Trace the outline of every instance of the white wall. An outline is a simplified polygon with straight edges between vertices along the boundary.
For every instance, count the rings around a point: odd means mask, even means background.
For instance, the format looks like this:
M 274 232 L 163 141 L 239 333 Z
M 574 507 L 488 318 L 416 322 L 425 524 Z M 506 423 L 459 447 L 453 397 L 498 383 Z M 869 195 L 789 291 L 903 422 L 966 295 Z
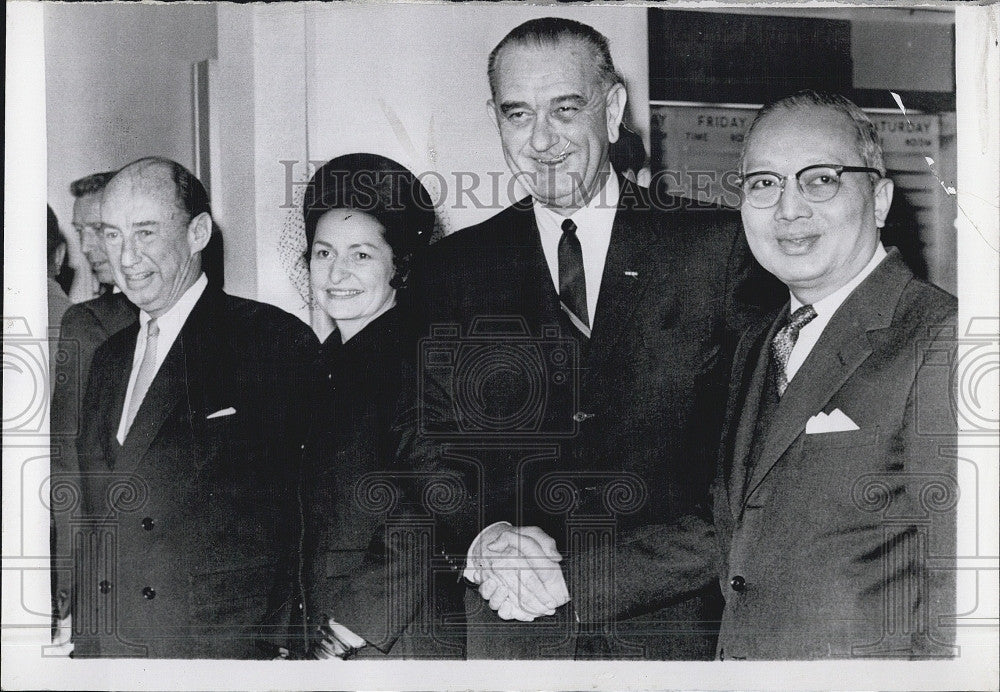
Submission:
M 216 55 L 216 11 L 211 5 L 181 4 L 171 5 L 46 3 L 44 10 L 44 46 L 46 69 L 48 200 L 65 228 L 70 224 L 73 199 L 67 187 L 73 180 L 98 171 L 115 169 L 139 157 L 156 154 L 169 157 L 189 167 L 193 166 L 193 136 L 191 64 Z

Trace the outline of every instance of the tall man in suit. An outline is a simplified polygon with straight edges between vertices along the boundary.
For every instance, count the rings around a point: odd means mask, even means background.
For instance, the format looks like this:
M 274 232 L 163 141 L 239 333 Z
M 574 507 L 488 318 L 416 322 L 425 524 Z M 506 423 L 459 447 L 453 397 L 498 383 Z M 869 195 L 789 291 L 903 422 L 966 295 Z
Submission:
M 411 276 L 424 334 L 415 415 L 401 423 L 404 456 L 423 471 L 433 470 L 463 486 L 460 492 L 424 493 L 436 518 L 434 544 L 436 564 L 452 566 L 453 575 L 436 577 L 435 586 L 444 589 L 463 573 L 468 658 L 622 657 L 703 658 L 712 656 L 714 550 L 709 495 L 731 349 L 751 309 L 752 262 L 732 214 L 663 195 L 654 206 L 646 190 L 620 177 L 608 162 L 609 145 L 617 139 L 627 97 L 624 82 L 613 66 L 607 39 L 591 27 L 564 18 L 531 20 L 510 32 L 490 54 L 488 69 L 492 96 L 487 109 L 497 125 L 507 164 L 531 194 L 488 220 L 438 241 Z M 671 524 L 659 543 L 671 566 L 661 575 L 662 597 L 639 619 L 612 616 L 616 605 L 626 610 L 648 594 L 642 557 L 627 563 L 615 557 L 622 542 L 644 542 L 638 527 L 655 519 Z M 336 620 L 378 646 L 389 646 L 398 631 L 390 585 L 385 596 L 358 588 Z
M 726 600 L 717 653 L 724 659 L 805 659 L 835 657 L 948 656 L 951 652 L 942 618 L 954 613 L 954 507 L 957 496 L 954 461 L 946 448 L 955 443 L 955 419 L 951 404 L 948 350 L 955 333 L 956 301 L 951 295 L 914 277 L 894 248 L 887 253 L 878 239 L 893 195 L 875 129 L 863 111 L 842 96 L 805 91 L 769 105 L 758 114 L 746 137 L 741 161 L 743 222 L 750 248 L 762 265 L 787 284 L 789 300 L 782 309 L 753 326 L 741 339 L 735 359 L 720 472 L 715 487 L 715 520 L 721 552 L 719 581 Z
M 173 160 L 141 159 L 118 172 L 103 192 L 101 211 L 103 240 L 117 285 L 140 310 L 138 322 L 112 336 L 95 354 L 85 398 L 78 450 L 82 484 L 83 519 L 74 526 L 74 656 L 248 658 L 273 655 L 287 625 L 298 532 L 295 489 L 304 415 L 297 401 L 313 336 L 302 322 L 272 306 L 229 296 L 207 281 L 200 261 L 213 229 L 206 191 L 195 177 Z

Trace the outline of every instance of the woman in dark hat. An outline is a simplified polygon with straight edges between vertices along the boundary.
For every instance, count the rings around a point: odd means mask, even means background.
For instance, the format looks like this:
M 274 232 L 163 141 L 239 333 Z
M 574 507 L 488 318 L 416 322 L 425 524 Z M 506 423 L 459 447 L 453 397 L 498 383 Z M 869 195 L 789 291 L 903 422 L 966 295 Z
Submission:
M 303 497 L 305 532 L 302 575 L 306 626 L 314 657 L 341 655 L 353 642 L 337 623 L 338 601 L 366 569 L 365 553 L 384 517 L 365 503 L 359 485 L 367 474 L 387 470 L 393 458 L 391 426 L 404 371 L 415 361 L 416 345 L 404 315 L 407 270 L 412 256 L 427 245 L 435 225 L 435 212 L 428 192 L 410 171 L 392 160 L 373 154 L 358 153 L 335 158 L 318 169 L 306 188 L 303 209 L 316 332 L 322 341 L 312 402 L 311 431 L 304 456 Z M 376 646 L 365 646 L 359 656 L 382 656 Z M 378 598 L 375 594 L 362 593 L 349 598 Z M 408 654 L 397 646 L 393 655 Z

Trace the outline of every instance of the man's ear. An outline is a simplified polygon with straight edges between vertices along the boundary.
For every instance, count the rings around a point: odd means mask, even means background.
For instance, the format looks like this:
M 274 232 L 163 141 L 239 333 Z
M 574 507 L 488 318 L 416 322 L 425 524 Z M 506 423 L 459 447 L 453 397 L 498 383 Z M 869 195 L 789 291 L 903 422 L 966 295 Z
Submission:
M 614 143 L 619 138 L 619 128 L 624 115 L 627 98 L 627 93 L 624 85 L 617 83 L 609 89 L 605 99 L 606 115 L 606 119 L 608 131 L 608 139 L 610 143 Z
M 495 105 L 493 99 L 489 99 L 486 104 L 488 116 L 494 123 L 499 133 L 500 130 L 500 120 L 501 116 Z
M 893 196 L 894 186 L 893 181 L 888 178 L 882 178 L 874 183 L 874 210 L 876 227 L 881 228 L 885 225 L 885 221 L 890 209 Z
M 188 242 L 192 255 L 202 251 L 207 245 L 211 237 L 212 229 L 212 218 L 208 212 L 203 212 L 188 222 L 187 232 Z

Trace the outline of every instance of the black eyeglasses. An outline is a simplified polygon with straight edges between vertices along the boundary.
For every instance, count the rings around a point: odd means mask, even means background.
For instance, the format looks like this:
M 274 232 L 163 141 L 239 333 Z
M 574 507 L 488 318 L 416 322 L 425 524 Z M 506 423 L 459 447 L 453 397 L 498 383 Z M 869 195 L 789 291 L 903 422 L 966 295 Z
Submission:
M 824 202 L 833 198 L 839 192 L 842 173 L 856 172 L 874 174 L 881 179 L 882 173 L 878 169 L 867 167 L 824 164 L 815 164 L 802 169 L 794 175 L 799 189 L 806 200 L 812 202 Z M 741 188 L 745 202 L 756 208 L 768 208 L 777 204 L 788 180 L 792 176 L 783 176 L 771 171 L 755 171 L 741 176 Z

